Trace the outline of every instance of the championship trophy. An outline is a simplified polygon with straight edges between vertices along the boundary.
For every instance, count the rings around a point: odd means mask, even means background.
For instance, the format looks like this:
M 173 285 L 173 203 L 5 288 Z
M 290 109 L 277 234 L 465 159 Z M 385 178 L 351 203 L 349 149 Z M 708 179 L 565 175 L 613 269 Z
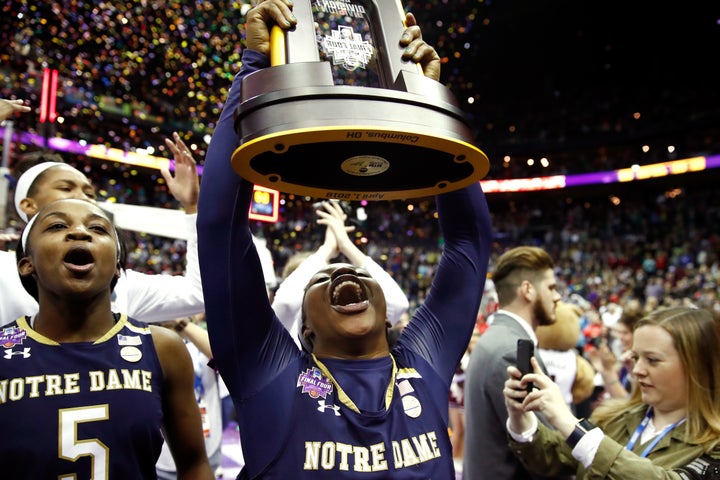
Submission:
M 295 0 L 293 10 L 298 22 L 294 30 L 284 31 L 275 25 L 271 31 L 271 67 L 252 73 L 243 79 L 241 103 L 235 111 L 235 124 L 241 143 L 231 157 L 234 170 L 253 183 L 285 192 L 325 199 L 356 200 L 388 200 L 429 196 L 462 188 L 485 177 L 489 169 L 488 157 L 472 144 L 474 137 L 463 112 L 447 87 L 423 74 L 418 64 L 401 61 L 400 38 L 404 30 L 405 15 L 401 5 L 394 0 Z

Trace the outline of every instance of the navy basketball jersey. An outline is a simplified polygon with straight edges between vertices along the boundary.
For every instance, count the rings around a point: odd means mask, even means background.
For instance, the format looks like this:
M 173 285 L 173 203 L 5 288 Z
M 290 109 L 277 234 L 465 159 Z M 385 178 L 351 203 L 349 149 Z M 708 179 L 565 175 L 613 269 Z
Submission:
M 289 413 L 265 420 L 270 431 L 284 431 L 285 435 L 244 446 L 253 459 L 268 455 L 268 465 L 259 477 L 265 479 L 319 479 L 335 480 L 350 479 L 389 480 L 431 479 L 446 480 L 454 478 L 452 452 L 446 422 L 447 386 L 426 361 L 408 350 L 395 349 L 392 357 L 362 361 L 332 361 L 332 372 L 323 362 L 308 355 L 301 359 L 274 381 L 262 395 L 245 406 L 254 413 L 269 406 L 274 398 L 289 390 L 283 385 L 292 380 L 295 384 Z M 362 405 L 368 406 L 369 396 L 364 396 L 363 390 L 374 390 L 371 397 L 381 399 L 380 404 L 372 405 L 373 411 L 364 410 Z M 383 385 L 359 385 L 366 381 L 373 381 L 366 376 L 371 370 Z M 376 395 L 379 386 L 384 395 Z M 275 423 L 283 422 L 285 429 Z M 337 375 L 344 375 L 345 383 Z M 392 363 L 389 369 L 382 365 Z
M 160 453 L 163 441 L 161 432 L 162 408 L 161 396 L 162 372 L 149 329 L 146 324 L 118 315 L 119 320 L 103 337 L 94 342 L 58 343 L 39 334 L 31 328 L 23 317 L 0 330 L 0 478 L 21 479 L 125 480 L 155 478 L 155 463 Z

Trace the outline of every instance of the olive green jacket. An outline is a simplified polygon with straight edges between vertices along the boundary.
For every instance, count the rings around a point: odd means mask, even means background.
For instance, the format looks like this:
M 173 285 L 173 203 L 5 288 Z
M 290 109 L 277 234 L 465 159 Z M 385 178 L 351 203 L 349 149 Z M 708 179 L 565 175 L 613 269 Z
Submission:
M 575 474 L 577 480 L 592 479 L 627 479 L 631 480 L 680 479 L 679 474 L 670 470 L 683 466 L 703 455 L 703 449 L 701 445 L 686 442 L 683 438 L 685 431 L 685 422 L 664 436 L 646 458 L 639 457 L 647 444 L 637 443 L 631 452 L 626 450 L 625 446 L 647 411 L 645 406 L 627 412 L 607 426 L 604 430 L 605 435 L 588 470 L 572 456 L 571 450 L 559 432 L 552 430 L 540 423 L 531 443 L 518 443 L 508 436 L 511 450 L 528 470 L 548 476 L 565 476 Z M 720 449 L 716 448 L 712 453 L 712 458 L 720 458 Z

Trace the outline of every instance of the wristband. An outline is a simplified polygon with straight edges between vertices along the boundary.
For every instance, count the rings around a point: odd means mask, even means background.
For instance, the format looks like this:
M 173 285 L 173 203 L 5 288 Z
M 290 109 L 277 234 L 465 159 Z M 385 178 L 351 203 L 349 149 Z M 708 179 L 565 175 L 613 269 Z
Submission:
M 576 425 L 574 429 L 571 434 L 567 437 L 566 442 L 571 448 L 575 448 L 575 447 L 582 437 L 589 431 L 596 427 L 590 421 L 586 419 L 581 419 Z

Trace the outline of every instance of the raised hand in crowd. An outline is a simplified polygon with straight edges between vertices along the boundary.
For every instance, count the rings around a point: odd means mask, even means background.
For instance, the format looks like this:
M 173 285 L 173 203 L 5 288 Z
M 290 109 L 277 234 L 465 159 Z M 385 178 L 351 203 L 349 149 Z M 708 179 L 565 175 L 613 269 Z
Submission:
M 24 101 L 19 99 L 17 100 L 12 100 L 0 99 L 0 122 L 9 119 L 13 114 L 18 113 L 24 113 L 32 111 L 29 106 L 24 105 Z
M 186 213 L 193 214 L 197 212 L 197 205 L 199 194 L 199 180 L 196 162 L 191 151 L 177 132 L 173 132 L 173 140 L 165 139 L 166 145 L 173 154 L 174 164 L 173 173 L 168 166 L 163 166 L 160 171 L 168 185 L 169 190 L 174 197 L 182 206 Z

